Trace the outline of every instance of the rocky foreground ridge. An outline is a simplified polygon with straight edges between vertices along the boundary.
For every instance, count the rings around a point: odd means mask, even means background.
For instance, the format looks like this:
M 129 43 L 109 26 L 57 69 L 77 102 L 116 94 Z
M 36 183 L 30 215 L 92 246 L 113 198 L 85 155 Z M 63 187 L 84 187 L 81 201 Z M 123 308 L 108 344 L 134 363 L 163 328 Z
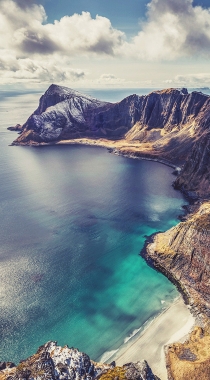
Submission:
M 159 380 L 152 372 L 146 361 L 126 364 L 122 367 L 115 367 L 114 363 L 110 365 L 106 364 L 98 363 L 91 361 L 88 355 L 73 348 L 57 346 L 57 342 L 49 342 L 39 348 L 36 354 L 25 360 L 23 360 L 16 366 L 12 363 L 0 363 L 0 380 L 65 380 L 95 380 L 93 379 L 108 380 Z

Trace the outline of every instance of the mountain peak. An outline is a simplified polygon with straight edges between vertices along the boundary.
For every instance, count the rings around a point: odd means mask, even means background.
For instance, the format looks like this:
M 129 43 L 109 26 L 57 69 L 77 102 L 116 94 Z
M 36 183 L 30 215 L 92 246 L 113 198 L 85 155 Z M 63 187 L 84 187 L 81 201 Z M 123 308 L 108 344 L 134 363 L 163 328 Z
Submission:
M 154 92 L 161 95 L 162 94 L 168 94 L 172 95 L 173 94 L 188 95 L 188 91 L 187 88 L 167 88 L 169 89 L 158 90 Z
M 66 95 L 64 94 L 69 95 L 81 96 L 82 94 L 79 92 L 75 90 L 71 89 L 67 87 L 54 84 L 51 84 L 45 93 L 45 95 L 53 95 L 55 94 Z

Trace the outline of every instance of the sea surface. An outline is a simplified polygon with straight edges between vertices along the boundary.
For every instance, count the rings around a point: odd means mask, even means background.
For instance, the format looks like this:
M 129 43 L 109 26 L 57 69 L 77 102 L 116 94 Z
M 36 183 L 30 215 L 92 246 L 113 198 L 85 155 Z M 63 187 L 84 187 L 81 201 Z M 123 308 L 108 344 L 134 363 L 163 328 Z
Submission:
M 174 178 L 171 168 L 155 162 L 132 159 L 110 154 L 106 149 L 86 146 L 17 147 L 8 145 L 18 136 L 15 132 L 6 131 L 8 126 L 23 123 L 37 106 L 40 93 L 20 94 L 16 93 L 1 97 L 0 106 L 1 121 L 0 126 L 0 323 L 0 361 L 4 360 L 17 362 L 34 353 L 40 345 L 50 340 L 56 340 L 61 345 L 67 345 L 76 347 L 90 355 L 92 359 L 98 360 L 105 352 L 116 350 L 143 325 L 171 303 L 178 295 L 176 288 L 161 274 L 150 268 L 139 255 L 145 241 L 145 237 L 157 231 L 163 231 L 175 225 L 182 210 L 182 206 L 185 202 L 180 192 L 174 190 L 171 185 Z M 100 99 L 115 101 L 122 99 L 125 89 L 121 93 L 117 89 L 117 94 L 111 91 L 101 94 Z M 89 94 L 96 96 L 90 89 Z

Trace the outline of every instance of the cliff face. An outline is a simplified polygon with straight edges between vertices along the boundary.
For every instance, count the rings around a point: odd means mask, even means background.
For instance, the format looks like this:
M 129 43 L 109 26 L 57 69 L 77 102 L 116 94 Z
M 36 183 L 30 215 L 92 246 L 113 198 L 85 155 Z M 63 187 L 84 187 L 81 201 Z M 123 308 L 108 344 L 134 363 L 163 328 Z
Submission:
M 184 294 L 189 303 L 193 308 L 195 313 L 201 315 L 203 319 L 208 321 L 210 314 L 210 278 L 209 274 L 210 266 L 210 202 L 205 202 L 196 213 L 191 215 L 187 221 L 179 223 L 178 225 L 163 233 L 156 234 L 153 242 L 147 245 L 146 252 L 146 259 L 151 260 L 156 268 L 164 273 L 176 283 Z
M 29 132 L 36 134 L 36 141 L 41 142 L 49 142 L 67 139 L 86 137 L 92 138 L 101 137 L 113 139 L 125 138 L 130 141 L 157 141 L 173 131 L 178 132 L 185 126 L 194 121 L 208 99 L 208 96 L 197 92 L 189 94 L 186 89 L 179 90 L 173 89 L 154 92 L 146 96 L 131 95 L 120 102 L 114 104 L 103 102 L 67 88 L 54 85 L 51 85 L 44 95 L 41 97 L 39 106 L 23 126 L 23 134 L 16 140 L 15 144 L 33 141 L 34 136 L 30 135 Z
M 78 349 L 70 348 L 67 346 L 63 347 L 57 346 L 57 342 L 49 342 L 39 348 L 36 354 L 21 362 L 16 366 L 11 363 L 0 363 L 0 380 L 17 380 L 21 379 L 30 380 L 45 380 L 49 379 L 56 380 L 91 380 L 95 379 L 108 380 L 116 379 L 121 380 L 159 380 L 152 372 L 146 361 L 126 364 L 122 367 L 114 367 L 114 365 L 108 365 L 91 361 L 88 355 L 78 351 Z
M 200 137 L 197 138 L 193 146 L 192 151 L 189 156 L 180 174 L 174 183 L 175 187 L 184 191 L 190 192 L 195 191 L 199 194 L 200 197 L 208 198 L 210 195 L 210 133 L 208 130 L 203 132 Z
M 131 153 L 138 156 L 144 155 L 166 160 L 179 165 L 185 164 L 181 174 L 175 182 L 175 186 L 186 191 L 196 190 L 201 196 L 205 193 L 210 194 L 209 144 L 210 108 L 210 97 L 199 92 L 188 93 L 186 89 L 170 89 L 153 92 L 146 96 L 132 95 L 115 104 L 100 101 L 91 97 L 61 86 L 51 85 L 44 95 L 40 99 L 39 106 L 22 127 L 22 132 L 13 144 L 30 145 L 46 143 L 55 143 L 59 141 L 85 138 L 94 139 L 101 138 L 122 141 L 123 149 L 118 149 L 127 154 Z M 202 180 L 202 186 L 199 185 Z
M 67 88 L 54 85 L 51 85 L 44 95 L 40 99 L 39 107 L 29 118 L 23 126 L 23 132 L 15 142 L 16 144 L 36 142 L 51 142 L 61 140 L 85 137 L 93 138 L 104 137 L 113 139 L 122 137 L 134 124 L 139 115 L 138 105 L 139 103 L 139 97 L 135 95 L 128 97 L 121 102 L 114 104 L 103 102 Z
M 199 379 L 206 380 L 210 378 L 210 275 L 210 202 L 206 202 L 201 205 L 197 211 L 189 217 L 187 221 L 179 223 L 178 225 L 163 233 L 156 234 L 152 242 L 146 246 L 146 250 L 143 254 L 147 261 L 152 264 L 174 282 L 178 287 L 191 307 L 191 310 L 196 317 L 199 324 L 206 329 L 196 328 L 191 335 L 188 341 L 183 344 L 179 343 L 175 344 L 169 346 L 167 352 L 167 367 L 170 380 L 190 379 L 195 380 Z

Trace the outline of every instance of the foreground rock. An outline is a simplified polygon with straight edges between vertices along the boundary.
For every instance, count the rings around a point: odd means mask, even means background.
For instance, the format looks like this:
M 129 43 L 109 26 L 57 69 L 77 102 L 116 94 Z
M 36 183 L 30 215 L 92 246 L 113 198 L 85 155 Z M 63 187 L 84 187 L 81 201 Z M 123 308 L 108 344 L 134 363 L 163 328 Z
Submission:
M 0 380 L 17 380 L 21 379 L 30 380 L 43 380 L 47 379 L 58 380 L 91 380 L 95 379 L 108 380 L 125 380 L 159 380 L 152 372 L 148 365 L 145 361 L 134 363 L 129 363 L 122 367 L 115 367 L 112 365 L 97 363 L 90 360 L 89 356 L 84 353 L 78 351 L 78 349 L 70 348 L 67 346 L 63 347 L 57 346 L 57 342 L 49 342 L 39 348 L 36 354 L 21 362 L 17 367 L 8 363 L 1 363 L 0 370 Z

